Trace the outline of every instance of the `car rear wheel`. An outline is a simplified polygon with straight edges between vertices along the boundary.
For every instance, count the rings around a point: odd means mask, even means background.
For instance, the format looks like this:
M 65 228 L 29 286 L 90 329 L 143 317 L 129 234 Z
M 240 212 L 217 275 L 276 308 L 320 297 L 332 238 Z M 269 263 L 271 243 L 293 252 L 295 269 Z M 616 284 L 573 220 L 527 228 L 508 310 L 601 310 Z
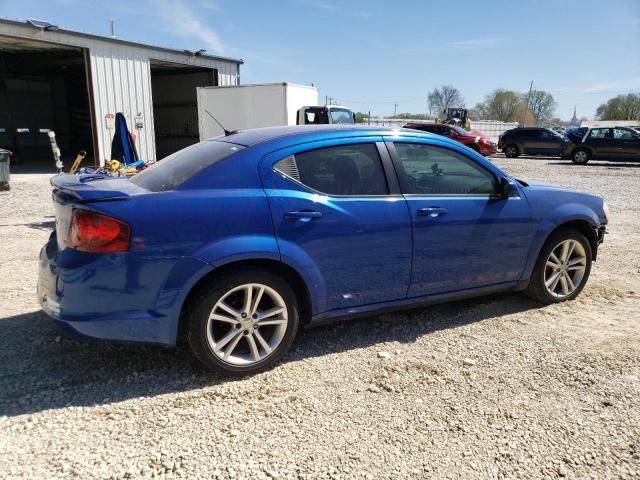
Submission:
M 507 158 L 513 158 L 518 157 L 520 153 L 518 148 L 516 145 L 510 144 L 505 146 L 503 150 Z
M 558 303 L 576 298 L 585 286 L 590 273 L 592 262 L 592 252 L 590 244 L 586 237 L 579 231 L 569 228 L 563 228 L 552 234 L 545 244 L 538 258 L 528 286 L 526 292 L 530 297 L 544 304 Z
M 573 163 L 580 165 L 586 165 L 590 159 L 590 155 L 588 150 L 582 149 L 578 149 L 574 151 L 572 155 L 572 159 Z
M 261 371 L 273 365 L 289 348 L 295 337 L 299 323 L 297 302 L 291 287 L 280 277 L 269 272 L 251 271 L 244 271 L 231 274 L 222 279 L 217 279 L 195 299 L 187 326 L 187 338 L 190 346 L 197 358 L 211 370 L 230 375 L 241 375 Z

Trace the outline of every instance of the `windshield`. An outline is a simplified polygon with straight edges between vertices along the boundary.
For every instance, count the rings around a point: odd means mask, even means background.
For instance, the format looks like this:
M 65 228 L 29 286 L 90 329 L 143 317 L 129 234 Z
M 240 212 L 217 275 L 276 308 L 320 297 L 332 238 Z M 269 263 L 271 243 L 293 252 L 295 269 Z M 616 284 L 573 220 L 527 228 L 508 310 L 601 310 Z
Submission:
M 132 183 L 153 192 L 160 192 L 174 189 L 204 169 L 244 148 L 243 146 L 219 141 L 204 141 L 181 150 L 157 162 L 131 178 Z
M 331 119 L 331 123 L 336 124 L 353 124 L 354 122 L 353 115 L 351 111 L 347 109 L 332 108 L 330 111 Z
M 452 126 L 450 127 L 459 133 L 459 134 L 468 136 L 469 135 L 472 133 L 458 126 Z

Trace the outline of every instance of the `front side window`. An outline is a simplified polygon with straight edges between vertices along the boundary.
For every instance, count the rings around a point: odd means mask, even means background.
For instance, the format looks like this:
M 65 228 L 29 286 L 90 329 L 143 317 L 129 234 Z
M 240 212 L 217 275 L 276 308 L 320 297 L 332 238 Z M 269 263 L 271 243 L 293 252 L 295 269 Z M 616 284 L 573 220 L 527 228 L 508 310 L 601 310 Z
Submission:
M 634 136 L 631 130 L 620 128 L 614 128 L 613 131 L 613 135 L 614 139 L 626 140 L 630 140 L 634 138 Z
M 307 108 L 304 113 L 305 124 L 328 124 L 329 121 L 326 108 L 322 107 L 317 108 Z
M 429 145 L 396 142 L 394 143 L 400 162 L 399 180 L 404 194 L 443 195 L 487 195 L 494 194 L 497 189 L 497 182 L 495 176 L 472 160 L 457 152 Z
M 592 129 L 589 135 L 589 138 L 598 139 L 612 138 L 611 137 L 610 128 L 594 128 L 596 129 Z
M 278 171 L 298 181 L 311 189 L 325 194 L 339 196 L 354 196 L 385 195 L 389 193 L 382 165 L 376 145 L 372 143 L 362 144 L 344 145 L 313 150 L 296 154 L 277 162 L 273 167 Z

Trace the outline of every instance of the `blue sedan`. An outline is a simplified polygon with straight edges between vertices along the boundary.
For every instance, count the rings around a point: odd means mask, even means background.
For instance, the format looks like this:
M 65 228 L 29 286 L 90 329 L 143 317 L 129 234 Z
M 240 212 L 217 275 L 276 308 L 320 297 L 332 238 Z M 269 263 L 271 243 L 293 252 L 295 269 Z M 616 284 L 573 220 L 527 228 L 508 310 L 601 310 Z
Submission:
M 82 336 L 113 341 L 138 342 L 172 346 L 183 336 L 195 354 L 210 369 L 239 375 L 267 368 L 287 351 L 300 327 L 329 321 L 504 291 L 522 291 L 545 305 L 574 299 L 585 286 L 608 220 L 607 206 L 600 197 L 515 179 L 472 150 L 446 138 L 416 131 L 367 127 L 305 126 L 258 129 L 233 133 L 191 146 L 166 158 L 130 179 L 60 175 L 52 179 L 56 227 L 40 255 L 38 295 L 43 310 L 58 322 Z

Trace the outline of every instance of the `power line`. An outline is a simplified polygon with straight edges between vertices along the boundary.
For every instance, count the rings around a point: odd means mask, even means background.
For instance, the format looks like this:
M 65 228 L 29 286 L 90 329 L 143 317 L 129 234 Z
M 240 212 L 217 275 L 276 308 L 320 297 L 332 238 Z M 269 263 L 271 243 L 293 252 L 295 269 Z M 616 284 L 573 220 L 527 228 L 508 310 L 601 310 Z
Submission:
M 340 101 L 345 102 L 359 104 L 390 104 L 390 105 L 429 99 L 426 96 L 424 97 L 418 97 L 406 99 L 387 101 L 368 101 L 349 99 L 343 98 L 335 99 Z

